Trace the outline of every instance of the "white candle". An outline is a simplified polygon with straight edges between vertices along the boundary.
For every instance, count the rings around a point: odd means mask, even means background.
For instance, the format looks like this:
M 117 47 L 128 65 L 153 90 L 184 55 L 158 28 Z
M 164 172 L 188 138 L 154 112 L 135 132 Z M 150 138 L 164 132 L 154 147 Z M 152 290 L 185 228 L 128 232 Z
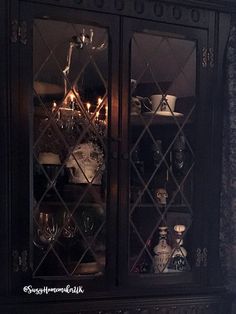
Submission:
M 103 98 L 99 97 L 97 102 L 99 106 L 102 102 L 102 99 Z
M 53 113 L 56 109 L 57 105 L 55 101 L 54 100 L 52 108 L 52 111 Z
M 89 102 L 86 104 L 88 113 L 90 112 L 90 110 L 91 104 Z
M 39 224 L 42 225 L 43 225 L 43 214 L 44 213 L 40 212 L 39 220 Z

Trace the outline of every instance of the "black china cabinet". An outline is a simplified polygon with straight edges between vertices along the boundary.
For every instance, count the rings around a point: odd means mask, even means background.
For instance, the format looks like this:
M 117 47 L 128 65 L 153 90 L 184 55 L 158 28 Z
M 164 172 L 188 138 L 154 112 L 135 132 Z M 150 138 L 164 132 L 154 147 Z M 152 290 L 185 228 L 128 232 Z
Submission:
M 222 2 L 188 1 L 49 1 L 1 1 L 2 46 L 6 47 L 1 55 L 2 116 L 1 193 L 2 197 L 1 248 L 3 253 L 1 275 L 3 284 L 1 290 L 1 313 L 61 313 L 65 314 L 86 313 L 179 313 L 230 314 L 231 300 L 224 287 L 220 269 L 219 252 L 219 217 L 221 165 L 222 75 L 223 55 L 229 28 L 230 16 L 229 7 Z

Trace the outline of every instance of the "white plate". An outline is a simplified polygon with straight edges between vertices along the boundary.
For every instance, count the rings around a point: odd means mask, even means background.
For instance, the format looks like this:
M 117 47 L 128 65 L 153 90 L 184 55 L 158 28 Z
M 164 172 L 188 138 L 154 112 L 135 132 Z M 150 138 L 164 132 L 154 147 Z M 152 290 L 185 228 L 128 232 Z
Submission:
M 181 113 L 177 112 L 163 111 L 159 111 L 155 112 L 149 111 L 151 112 L 145 112 L 145 116 L 147 113 L 147 115 L 151 115 L 155 114 L 156 115 L 169 117 L 173 116 L 177 117 L 181 117 L 184 115 Z

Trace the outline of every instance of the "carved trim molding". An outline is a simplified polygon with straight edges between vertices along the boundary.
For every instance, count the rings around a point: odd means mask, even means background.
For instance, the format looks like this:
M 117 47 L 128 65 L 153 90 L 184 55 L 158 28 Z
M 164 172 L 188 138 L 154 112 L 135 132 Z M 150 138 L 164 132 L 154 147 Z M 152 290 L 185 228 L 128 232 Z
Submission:
M 220 304 L 197 304 L 193 305 L 177 305 L 153 306 L 145 308 L 146 307 L 141 307 L 116 310 L 118 309 L 102 310 L 96 310 L 92 312 L 94 314 L 153 314 L 157 313 L 158 314 L 220 314 L 221 312 L 221 306 L 218 305 Z M 91 310 L 90 312 L 89 310 L 87 311 L 82 311 L 72 314 L 91 314 Z
M 133 17 L 143 18 L 155 21 L 167 21 L 170 23 L 172 22 L 176 24 L 194 26 L 202 26 L 200 27 L 208 26 L 209 15 L 208 11 L 198 7 L 170 3 L 169 1 L 159 1 L 137 0 L 132 0 L 128 1 L 122 0 L 41 0 L 40 3 L 49 4 L 53 4 L 59 6 L 75 8 L 96 11 L 106 13 L 110 13 L 119 15 L 123 15 Z M 36 3 L 40 0 L 30 0 Z

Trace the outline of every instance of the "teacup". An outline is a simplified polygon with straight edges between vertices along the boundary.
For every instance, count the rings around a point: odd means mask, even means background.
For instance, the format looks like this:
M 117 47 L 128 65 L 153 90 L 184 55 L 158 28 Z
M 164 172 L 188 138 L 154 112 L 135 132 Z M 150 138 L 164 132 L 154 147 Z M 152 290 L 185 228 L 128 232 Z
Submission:
M 173 95 L 167 95 L 159 94 L 155 94 L 150 97 L 152 105 L 152 111 L 155 112 L 161 111 L 174 112 L 175 108 L 175 105 L 177 97 Z

